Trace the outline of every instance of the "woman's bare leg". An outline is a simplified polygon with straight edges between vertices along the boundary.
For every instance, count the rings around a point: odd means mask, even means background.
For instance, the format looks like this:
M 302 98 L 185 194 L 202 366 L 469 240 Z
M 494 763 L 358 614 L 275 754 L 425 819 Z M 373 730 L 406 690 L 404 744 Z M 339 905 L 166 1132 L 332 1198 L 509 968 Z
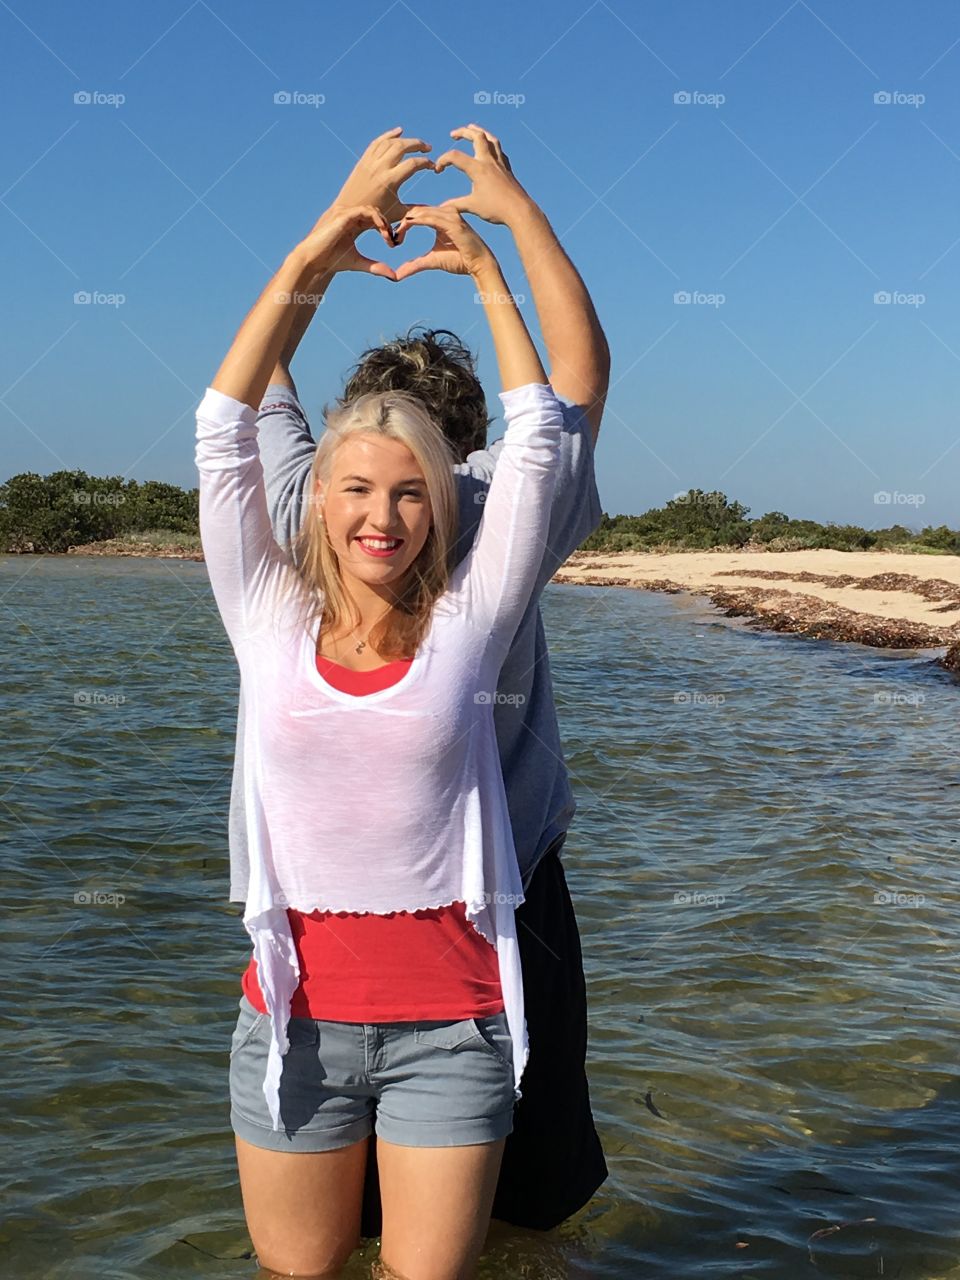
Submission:
M 336 1276 L 360 1242 L 359 1230 L 363 1187 L 369 1137 L 334 1151 L 314 1153 L 280 1152 L 257 1148 L 234 1134 L 246 1223 L 261 1267 L 283 1274 L 314 1277 Z
M 384 1275 L 409 1280 L 465 1280 L 473 1275 L 485 1243 L 505 1141 L 456 1147 L 410 1147 L 393 1144 L 377 1137 L 377 1152 L 383 1213 L 381 1251 Z

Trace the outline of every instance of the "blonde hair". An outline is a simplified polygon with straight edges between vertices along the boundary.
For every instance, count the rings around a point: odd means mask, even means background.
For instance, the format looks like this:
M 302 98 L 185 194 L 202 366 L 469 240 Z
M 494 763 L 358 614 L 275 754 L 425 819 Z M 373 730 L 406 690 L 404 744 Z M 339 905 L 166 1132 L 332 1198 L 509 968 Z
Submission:
M 431 507 L 432 524 L 424 546 L 402 580 L 394 604 L 370 632 L 369 642 L 384 658 L 412 657 L 428 629 L 434 604 L 447 588 L 458 521 L 457 492 L 451 468 L 457 461 L 440 428 L 419 399 L 404 391 L 370 392 L 331 410 L 325 405 L 323 413 L 325 430 L 318 444 L 310 472 L 307 510 L 291 549 L 299 577 L 307 589 L 305 601 L 310 623 L 319 615 L 321 629 L 355 625 L 360 620 L 348 592 L 320 510 L 319 495 L 329 484 L 335 455 L 342 444 L 361 433 L 399 441 L 410 450 L 423 472 Z

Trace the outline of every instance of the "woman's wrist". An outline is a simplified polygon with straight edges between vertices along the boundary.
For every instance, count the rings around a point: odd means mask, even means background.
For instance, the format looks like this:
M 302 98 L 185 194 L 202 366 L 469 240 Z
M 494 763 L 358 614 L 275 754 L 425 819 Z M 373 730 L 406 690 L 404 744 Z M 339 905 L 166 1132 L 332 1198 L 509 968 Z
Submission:
M 290 258 L 301 265 L 309 283 L 318 275 L 323 275 L 329 278 L 335 275 L 336 271 L 330 260 L 328 247 L 312 244 L 308 237 L 296 245 L 290 254 Z
M 491 256 L 469 272 L 478 290 L 485 292 L 503 286 L 505 291 L 506 282 L 498 261 L 492 254 Z

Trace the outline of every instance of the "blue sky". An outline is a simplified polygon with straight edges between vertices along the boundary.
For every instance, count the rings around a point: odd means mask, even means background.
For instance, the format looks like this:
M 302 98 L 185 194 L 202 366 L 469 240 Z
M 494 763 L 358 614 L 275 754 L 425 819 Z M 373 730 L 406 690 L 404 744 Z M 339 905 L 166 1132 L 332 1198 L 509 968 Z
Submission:
M 597 453 L 601 500 L 608 512 L 639 512 L 691 487 L 723 490 L 752 509 L 864 524 L 960 524 L 956 501 L 960 422 L 960 9 L 947 2 L 698 0 L 682 3 L 489 4 L 474 10 L 429 0 L 330 6 L 296 1 L 273 8 L 243 0 L 23 5 L 0 5 L 7 71 L 0 89 L 5 112 L 0 207 L 7 318 L 0 353 L 1 476 L 66 467 L 193 486 L 193 411 L 245 314 L 276 266 L 326 207 L 370 137 L 396 124 L 446 150 L 451 128 L 475 119 L 501 137 L 516 174 L 546 211 L 591 291 L 613 352 L 612 386 Z M 335 281 L 293 369 L 314 421 L 359 351 L 420 321 L 455 329 L 476 349 L 492 413 L 500 407 L 494 354 L 468 280 L 430 272 L 396 285 L 352 273 Z M 404 197 L 433 203 L 468 189 L 453 169 L 410 182 Z M 507 229 L 474 222 L 500 257 L 509 283 L 529 297 Z M 274 104 L 278 91 L 324 95 L 322 106 Z M 123 303 L 74 304 L 76 291 L 123 296 Z M 414 257 L 431 239 L 421 232 L 395 258 Z M 476 106 L 478 91 L 524 98 Z M 522 308 L 533 333 L 539 332 L 530 300 Z M 84 91 L 105 100 L 74 103 Z

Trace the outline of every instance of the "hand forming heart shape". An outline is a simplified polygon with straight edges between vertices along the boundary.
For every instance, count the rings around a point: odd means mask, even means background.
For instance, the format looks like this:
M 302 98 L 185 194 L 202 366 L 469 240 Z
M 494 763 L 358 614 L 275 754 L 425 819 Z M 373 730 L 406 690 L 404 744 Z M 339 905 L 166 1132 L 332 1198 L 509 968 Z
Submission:
M 419 205 L 410 207 L 394 231 L 381 211 L 372 205 L 350 206 L 333 205 L 321 218 L 304 242 L 316 271 L 331 274 L 347 271 L 357 271 L 380 276 L 397 282 L 424 270 L 437 269 L 456 274 L 474 274 L 495 260 L 490 249 L 456 209 L 444 206 Z M 384 262 L 371 259 L 361 253 L 354 242 L 366 230 L 376 229 L 390 248 L 397 248 L 402 244 L 409 229 L 416 226 L 428 227 L 436 231 L 434 246 L 430 251 L 400 266 L 396 271 Z
M 389 265 L 366 258 L 348 244 L 341 243 L 337 270 L 358 270 L 398 281 L 424 270 L 437 269 L 457 274 L 467 274 L 479 260 L 480 246 L 489 254 L 483 242 L 464 222 L 438 224 L 430 220 L 438 211 L 470 213 L 495 224 L 502 224 L 529 199 L 513 175 L 509 160 L 496 137 L 474 123 L 450 130 L 450 137 L 473 143 L 474 156 L 451 148 L 435 161 L 423 154 L 431 149 L 431 144 L 420 138 L 402 136 L 402 126 L 397 126 L 372 139 L 331 207 L 373 207 L 392 223 L 399 219 L 395 239 L 384 238 L 392 249 L 402 243 L 409 225 L 428 225 L 437 232 L 433 249 L 393 270 Z M 399 188 L 416 173 L 428 170 L 438 174 L 452 166 L 469 178 L 473 189 L 467 195 L 451 198 L 436 206 L 404 204 Z M 372 220 L 357 228 L 354 238 L 363 230 L 383 228 Z M 473 239 L 462 240 L 464 231 Z M 408 218 L 415 209 L 419 216 Z

